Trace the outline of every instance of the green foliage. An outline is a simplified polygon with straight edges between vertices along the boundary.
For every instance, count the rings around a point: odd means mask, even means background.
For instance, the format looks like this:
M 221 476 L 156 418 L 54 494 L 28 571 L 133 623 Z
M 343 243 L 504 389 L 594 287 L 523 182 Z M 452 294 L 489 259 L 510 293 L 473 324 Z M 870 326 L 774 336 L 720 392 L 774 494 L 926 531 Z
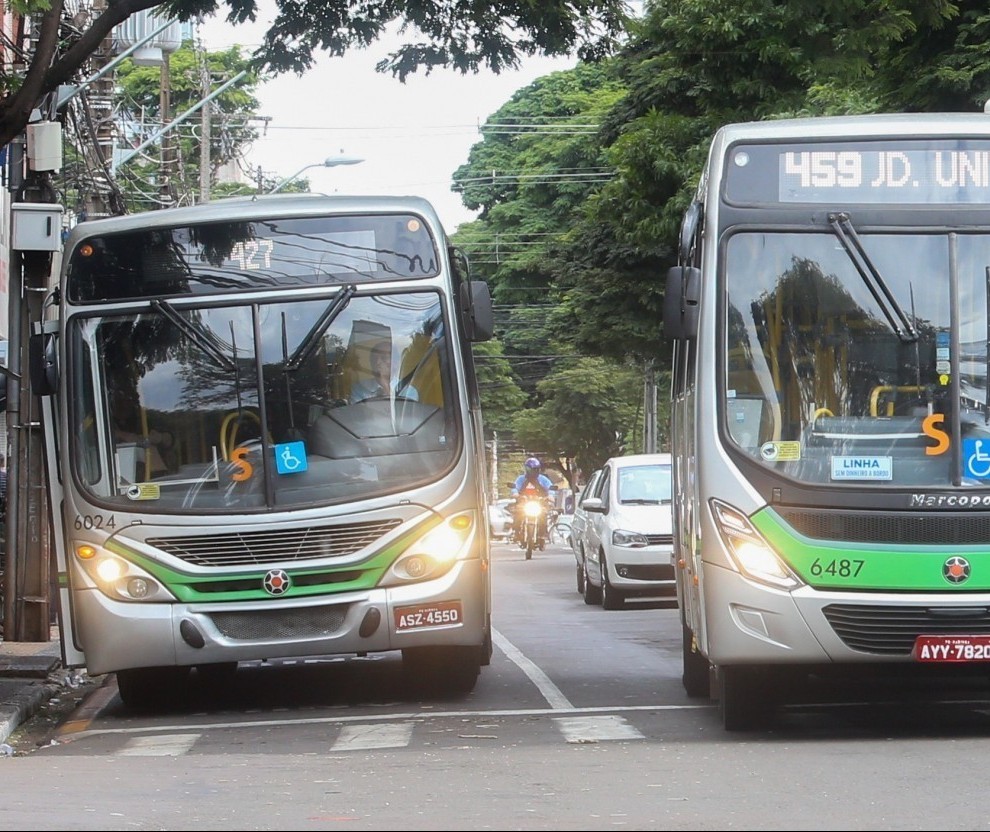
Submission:
M 440 3 L 415 0 L 305 0 L 296 1 L 280 0 L 276 16 L 255 56 L 258 67 L 276 72 L 304 73 L 322 51 L 335 57 L 379 40 L 391 24 L 398 23 L 405 43 L 380 64 L 378 69 L 404 79 L 413 72 L 447 66 L 463 73 L 487 69 L 497 73 L 517 66 L 521 55 L 567 55 L 576 50 L 582 59 L 597 60 L 608 54 L 624 31 L 626 6 L 622 0 L 544 0 L 522 3 L 515 0 L 460 0 L 456 3 Z M 217 9 L 217 0 L 172 0 L 166 6 L 185 20 Z M 259 10 L 255 0 L 228 0 L 227 18 L 232 24 L 255 19 Z
M 538 387 L 544 402 L 537 407 L 522 411 L 516 416 L 513 424 L 516 440 L 528 447 L 541 448 L 545 454 L 555 456 L 562 468 L 565 460 L 573 459 L 576 467 L 586 474 L 603 464 L 608 457 L 620 453 L 624 442 L 632 439 L 638 423 L 643 393 L 643 373 L 635 368 L 598 359 L 585 358 L 569 361 L 548 374 Z

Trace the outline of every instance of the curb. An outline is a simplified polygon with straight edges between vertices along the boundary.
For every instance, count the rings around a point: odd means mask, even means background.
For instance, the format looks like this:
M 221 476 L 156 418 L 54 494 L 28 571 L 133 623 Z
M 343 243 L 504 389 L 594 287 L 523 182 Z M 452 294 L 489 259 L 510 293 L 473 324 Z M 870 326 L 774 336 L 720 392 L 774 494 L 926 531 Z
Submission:
M 46 702 L 59 691 L 59 686 L 48 683 L 35 683 L 25 686 L 23 691 L 12 696 L 0 704 L 0 743 L 4 743 L 17 728 L 37 713 Z

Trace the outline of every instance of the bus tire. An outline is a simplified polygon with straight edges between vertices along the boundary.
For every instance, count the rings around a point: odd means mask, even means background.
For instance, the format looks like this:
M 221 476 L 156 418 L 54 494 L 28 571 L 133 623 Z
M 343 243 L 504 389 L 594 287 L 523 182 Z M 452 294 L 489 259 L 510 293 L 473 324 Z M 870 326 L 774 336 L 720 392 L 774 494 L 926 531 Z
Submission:
M 682 682 L 688 696 L 694 698 L 709 697 L 711 693 L 710 678 L 710 664 L 707 659 L 695 646 L 694 634 L 686 624 L 682 622 L 683 664 Z
M 415 684 L 425 687 L 428 691 L 443 694 L 462 695 L 472 691 L 477 681 L 482 663 L 483 648 L 479 646 L 452 646 L 450 647 L 430 647 L 408 648 L 402 650 L 403 670 Z
M 173 704 L 185 693 L 184 684 L 190 674 L 190 667 L 151 667 L 120 670 L 115 673 L 120 698 L 127 707 L 135 710 L 154 709 Z
M 719 697 L 718 708 L 725 730 L 730 731 L 744 731 L 757 729 L 765 726 L 772 709 L 771 694 L 760 675 L 766 669 L 756 666 L 719 666 L 716 671 Z

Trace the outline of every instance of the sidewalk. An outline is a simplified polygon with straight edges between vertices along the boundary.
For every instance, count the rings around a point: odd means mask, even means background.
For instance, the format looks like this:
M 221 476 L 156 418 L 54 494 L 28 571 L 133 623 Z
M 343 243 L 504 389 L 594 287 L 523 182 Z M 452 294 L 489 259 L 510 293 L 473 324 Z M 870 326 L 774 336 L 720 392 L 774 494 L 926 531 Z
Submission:
M 61 667 L 61 653 L 58 632 L 54 628 L 51 642 L 11 642 L 0 639 L 0 744 L 6 743 L 9 736 L 21 725 L 39 711 L 46 702 L 65 688 L 65 678 L 59 678 Z

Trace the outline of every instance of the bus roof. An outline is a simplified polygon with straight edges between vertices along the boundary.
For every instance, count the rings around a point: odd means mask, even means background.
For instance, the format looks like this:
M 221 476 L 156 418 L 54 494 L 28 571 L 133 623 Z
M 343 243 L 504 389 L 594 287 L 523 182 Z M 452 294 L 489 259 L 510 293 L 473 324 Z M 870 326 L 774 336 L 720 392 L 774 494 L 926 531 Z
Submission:
M 990 136 L 990 113 L 918 113 L 872 114 L 797 118 L 726 124 L 716 133 L 716 141 L 725 144 L 742 140 L 758 140 L 834 138 L 860 138 L 866 136 L 916 135 L 920 137 L 966 134 L 977 136 Z
M 417 213 L 438 229 L 442 227 L 432 204 L 424 198 L 417 196 L 329 195 L 304 193 L 300 194 L 277 194 L 226 198 L 202 203 L 192 206 L 176 207 L 81 222 L 72 229 L 65 243 L 65 250 L 69 251 L 78 240 L 100 234 L 161 226 L 174 226 L 225 221 L 234 221 L 270 218 L 275 215 L 304 217 L 340 213 Z

